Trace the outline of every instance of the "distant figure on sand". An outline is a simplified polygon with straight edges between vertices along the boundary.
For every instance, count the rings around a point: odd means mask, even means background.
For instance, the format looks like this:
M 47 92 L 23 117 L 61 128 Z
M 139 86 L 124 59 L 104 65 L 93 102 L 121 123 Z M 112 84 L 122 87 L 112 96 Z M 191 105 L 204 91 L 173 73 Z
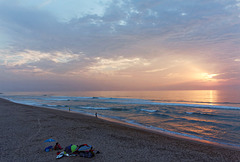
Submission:
M 70 106 L 69 108 L 69 113 L 70 111 Z
M 96 111 L 95 116 L 97 119 L 97 113 Z
M 59 150 L 63 149 L 58 142 L 57 142 L 55 146 L 54 145 L 54 150 Z

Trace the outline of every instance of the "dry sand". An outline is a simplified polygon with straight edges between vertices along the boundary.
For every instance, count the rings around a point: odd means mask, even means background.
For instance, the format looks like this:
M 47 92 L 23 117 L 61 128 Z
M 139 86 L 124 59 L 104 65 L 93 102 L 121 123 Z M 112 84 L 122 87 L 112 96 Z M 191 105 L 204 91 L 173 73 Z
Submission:
M 54 143 L 45 143 L 44 140 L 51 138 L 56 140 L 64 147 L 73 144 L 78 144 L 78 145 L 86 143 L 93 146 L 95 149 L 101 152 L 91 159 L 80 157 L 64 157 L 57 161 L 102 161 L 106 162 L 131 161 L 149 161 L 153 162 L 178 161 L 214 161 L 218 162 L 225 161 L 240 161 L 240 150 L 233 149 L 206 144 L 161 134 L 151 132 L 137 128 L 130 127 L 125 125 L 111 122 L 89 116 L 68 112 L 23 105 L 0 99 L 0 116 L 1 123 L 0 132 L 0 162 L 11 161 L 32 161 L 36 162 L 51 161 L 56 161 L 56 151 L 46 152 L 45 153 L 44 148 Z

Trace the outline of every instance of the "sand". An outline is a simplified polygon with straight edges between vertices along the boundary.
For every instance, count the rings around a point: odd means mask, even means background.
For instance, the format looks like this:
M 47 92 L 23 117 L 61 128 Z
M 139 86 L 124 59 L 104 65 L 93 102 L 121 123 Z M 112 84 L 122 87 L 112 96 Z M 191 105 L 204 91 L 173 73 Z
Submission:
M 152 132 L 117 123 L 111 122 L 101 119 L 76 113 L 29 106 L 14 103 L 0 98 L 0 132 L 0 161 L 35 161 L 55 161 L 57 151 L 45 152 L 43 148 L 56 143 L 45 143 L 44 140 L 51 138 L 57 140 L 63 148 L 71 144 L 88 144 L 92 146 L 101 153 L 92 158 L 74 157 L 64 157 L 57 161 L 102 161 L 106 162 L 131 161 L 149 161 L 153 162 L 168 161 L 214 161 L 219 162 L 224 161 L 228 162 L 233 161 L 240 161 L 240 150 L 203 143 Z

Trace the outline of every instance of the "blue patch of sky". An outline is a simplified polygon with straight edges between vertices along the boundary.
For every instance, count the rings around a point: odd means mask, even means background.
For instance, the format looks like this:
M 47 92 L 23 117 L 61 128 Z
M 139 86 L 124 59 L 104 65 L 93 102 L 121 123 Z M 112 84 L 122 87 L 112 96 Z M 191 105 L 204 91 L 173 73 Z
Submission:
M 37 0 L 39 1 L 31 0 L 32 1 L 26 0 L 23 0 L 19 1 L 19 4 L 26 7 L 32 7 L 47 11 L 51 13 L 57 17 L 59 21 L 66 22 L 72 19 L 73 18 L 78 18 L 82 17 L 86 15 L 94 15 L 103 16 L 105 9 L 111 1 L 112 0 L 68 0 L 64 1 L 54 0 Z

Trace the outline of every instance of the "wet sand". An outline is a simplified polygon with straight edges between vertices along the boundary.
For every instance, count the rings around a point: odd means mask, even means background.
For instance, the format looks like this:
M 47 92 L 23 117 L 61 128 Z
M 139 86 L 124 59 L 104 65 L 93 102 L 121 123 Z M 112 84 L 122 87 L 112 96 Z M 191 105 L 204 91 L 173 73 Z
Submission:
M 146 130 L 104 120 L 90 116 L 65 111 L 61 111 L 17 104 L 0 98 L 0 132 L 0 161 L 52 161 L 56 160 L 56 156 L 57 151 L 45 152 L 43 148 L 56 143 L 45 143 L 44 141 L 50 138 L 54 139 L 60 143 L 63 148 L 71 144 L 88 144 L 92 146 L 101 153 L 90 159 L 79 157 L 64 157 L 57 161 L 98 161 L 102 162 L 135 161 L 149 161 L 153 162 L 168 161 L 214 161 L 219 162 L 224 161 L 228 162 L 233 161 L 240 161 L 240 150 L 203 143 L 198 142 L 158 133 L 151 132 Z

